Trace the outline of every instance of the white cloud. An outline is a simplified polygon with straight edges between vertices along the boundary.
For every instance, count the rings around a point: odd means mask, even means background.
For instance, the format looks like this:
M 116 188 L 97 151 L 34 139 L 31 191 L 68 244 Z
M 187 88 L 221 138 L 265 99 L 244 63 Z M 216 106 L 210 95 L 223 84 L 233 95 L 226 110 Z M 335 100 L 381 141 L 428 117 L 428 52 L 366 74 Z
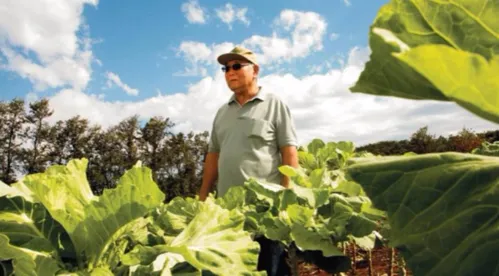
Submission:
M 185 15 L 189 23 L 196 24 L 202 24 L 206 23 L 207 17 L 204 10 L 203 9 L 199 4 L 197 0 L 190 0 L 186 2 L 184 2 L 181 6 L 181 10 Z
M 217 65 L 216 59 L 218 55 L 231 50 L 235 44 L 227 42 L 218 44 L 213 44 L 210 46 L 206 45 L 205 43 L 193 41 L 183 41 L 180 45 L 177 51 L 177 56 L 182 56 L 189 65 L 189 67 L 185 68 L 183 72 L 179 72 L 174 75 L 179 76 L 203 76 L 203 77 L 208 75 L 208 70 L 206 67 L 208 66 L 210 70 L 214 70 Z
M 369 54 L 368 49 L 354 48 L 349 54 L 343 69 L 332 69 L 322 74 L 313 74 L 300 79 L 290 74 L 273 74 L 260 77 L 260 83 L 281 98 L 289 105 L 295 121 L 300 142 L 305 143 L 316 137 L 329 141 L 348 140 L 354 141 L 357 145 L 389 139 L 404 139 L 424 125 L 428 125 L 431 133 L 447 135 L 452 132 L 456 132 L 465 126 L 477 131 L 494 128 L 498 126 L 480 119 L 452 103 L 425 101 L 413 101 L 389 97 L 379 97 L 349 92 L 348 88 L 352 86 L 357 79 Z M 176 131 L 209 131 L 216 111 L 229 97 L 231 93 L 226 86 L 222 72 L 218 72 L 213 76 L 208 76 L 189 87 L 186 93 L 164 95 L 159 92 L 156 96 L 141 101 L 131 102 L 113 102 L 100 99 L 95 95 L 89 95 L 73 90 L 65 89 L 50 99 L 50 103 L 55 112 L 52 120 L 65 119 L 75 115 L 80 115 L 107 128 L 127 117 L 138 113 L 143 120 L 158 115 L 171 118 L 177 125 Z M 209 60 L 209 54 L 201 55 L 204 60 Z
M 258 60 L 261 65 L 266 65 L 265 69 L 276 69 L 277 65 L 287 61 L 288 62 L 294 59 L 306 57 L 313 51 L 318 51 L 323 49 L 323 37 L 325 36 L 327 24 L 324 18 L 318 14 L 313 12 L 304 12 L 288 10 L 283 10 L 273 24 L 274 30 L 272 36 L 265 36 L 255 35 L 242 41 L 240 45 L 247 47 L 255 52 L 258 56 Z M 223 52 L 231 50 L 235 45 L 231 42 L 226 42 L 209 46 L 202 42 L 190 41 L 183 41 L 177 50 L 177 56 L 182 56 L 190 66 L 184 69 L 184 71 L 175 75 L 192 76 L 208 76 L 208 70 L 216 69 L 212 65 L 218 66 L 215 58 Z M 281 31 L 284 36 L 276 34 Z
M 281 63 L 284 61 L 290 61 L 296 58 L 302 58 L 314 51 L 319 51 L 323 49 L 323 38 L 326 32 L 327 24 L 325 19 L 317 13 L 311 12 L 305 12 L 290 10 L 283 10 L 280 15 L 273 24 L 276 29 L 270 37 L 266 36 L 255 35 L 243 41 L 242 44 L 252 49 L 256 52 L 260 54 L 260 63 L 265 64 L 274 62 Z M 291 37 L 282 37 L 277 34 L 278 30 L 285 33 L 290 33 Z
M 350 0 L 343 0 L 343 3 L 347 6 L 351 6 L 351 4 Z
M 232 30 L 232 23 L 235 21 L 239 21 L 247 26 L 251 25 L 250 24 L 250 20 L 246 17 L 247 10 L 249 10 L 245 7 L 243 8 L 239 8 L 235 6 L 230 3 L 228 3 L 222 8 L 216 9 L 216 13 L 220 20 L 228 25 L 229 29 Z
M 88 37 L 88 30 L 82 21 L 81 15 L 85 4 L 96 6 L 99 0 L 64 1 L 60 0 L 56 1 L 42 0 L 38 1 L 19 0 L 15 1 L 0 1 L 0 51 L 7 60 L 3 62 L 2 69 L 18 73 L 21 77 L 29 79 L 33 84 L 35 90 L 68 86 L 78 89 L 84 89 L 90 80 L 91 72 L 91 63 L 93 59 L 91 48 L 92 41 Z M 79 39 L 75 33 L 82 30 L 83 36 Z
M 129 95 L 138 95 L 139 92 L 138 89 L 132 88 L 128 85 L 122 82 L 119 76 L 116 74 L 112 72 L 107 72 L 106 74 L 107 82 L 107 84 L 106 82 L 108 88 L 112 87 L 113 85 L 114 84 L 121 88 L 122 89 Z
M 331 33 L 329 37 L 330 40 L 333 41 L 334 41 L 338 39 L 340 35 L 337 33 Z

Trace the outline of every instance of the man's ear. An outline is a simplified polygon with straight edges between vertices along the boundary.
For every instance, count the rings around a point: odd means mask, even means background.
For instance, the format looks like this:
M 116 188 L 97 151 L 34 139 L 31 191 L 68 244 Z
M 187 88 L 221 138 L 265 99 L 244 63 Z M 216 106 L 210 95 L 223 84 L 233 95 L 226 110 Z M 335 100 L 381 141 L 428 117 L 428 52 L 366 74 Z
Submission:
M 253 65 L 254 75 L 256 78 L 258 76 L 259 72 L 259 66 L 257 65 Z

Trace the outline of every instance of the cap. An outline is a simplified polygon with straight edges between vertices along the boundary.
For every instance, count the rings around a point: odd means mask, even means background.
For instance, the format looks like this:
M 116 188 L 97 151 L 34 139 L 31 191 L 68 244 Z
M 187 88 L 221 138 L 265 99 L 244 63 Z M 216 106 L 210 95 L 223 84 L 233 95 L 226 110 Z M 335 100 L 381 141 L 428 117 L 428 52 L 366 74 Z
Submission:
M 229 61 L 242 59 L 252 63 L 256 65 L 258 65 L 256 57 L 256 55 L 250 50 L 240 46 L 237 46 L 230 51 L 230 52 L 223 54 L 220 55 L 217 59 L 218 62 L 223 65 L 227 64 Z

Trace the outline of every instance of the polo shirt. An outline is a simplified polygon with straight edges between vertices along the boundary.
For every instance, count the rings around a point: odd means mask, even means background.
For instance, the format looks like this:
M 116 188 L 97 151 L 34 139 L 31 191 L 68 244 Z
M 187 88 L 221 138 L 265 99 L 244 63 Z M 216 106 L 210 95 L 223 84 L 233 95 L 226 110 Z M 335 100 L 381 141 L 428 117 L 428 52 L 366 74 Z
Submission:
M 242 106 L 237 101 L 234 95 L 218 109 L 213 122 L 208 151 L 219 153 L 217 186 L 217 196 L 223 196 L 230 187 L 242 185 L 251 177 L 264 182 L 281 184 L 282 175 L 277 168 L 282 165 L 280 148 L 287 145 L 298 146 L 295 126 L 289 108 L 275 95 L 259 86 L 259 93 Z

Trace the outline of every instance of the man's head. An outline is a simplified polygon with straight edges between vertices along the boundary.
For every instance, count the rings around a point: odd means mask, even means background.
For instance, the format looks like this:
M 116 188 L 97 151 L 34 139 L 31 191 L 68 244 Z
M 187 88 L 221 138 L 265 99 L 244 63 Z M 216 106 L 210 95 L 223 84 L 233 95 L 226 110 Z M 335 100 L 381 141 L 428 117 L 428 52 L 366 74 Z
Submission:
M 238 46 L 233 49 L 228 53 L 220 55 L 217 59 L 219 63 L 223 66 L 222 69 L 225 73 L 225 78 L 228 86 L 233 92 L 238 93 L 246 91 L 252 86 L 256 84 L 256 80 L 259 70 L 259 68 L 255 54 L 248 49 Z

